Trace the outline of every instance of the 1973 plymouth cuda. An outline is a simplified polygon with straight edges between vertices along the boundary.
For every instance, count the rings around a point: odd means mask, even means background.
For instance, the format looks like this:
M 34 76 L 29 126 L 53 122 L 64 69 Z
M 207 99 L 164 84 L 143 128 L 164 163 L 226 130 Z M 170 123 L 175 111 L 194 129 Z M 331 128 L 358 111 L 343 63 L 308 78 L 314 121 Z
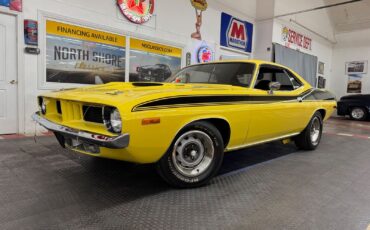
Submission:
M 315 89 L 295 72 L 283 66 L 268 62 L 239 60 L 195 65 L 183 69 L 163 83 L 116 83 L 47 93 L 38 98 L 40 111 L 33 115 L 33 119 L 47 129 L 52 131 L 62 146 L 87 155 L 139 163 L 156 163 L 160 175 L 169 183 L 178 187 L 196 187 L 206 183 L 219 171 L 225 151 L 232 151 L 263 143 L 279 140 L 293 140 L 300 149 L 313 150 L 319 145 L 322 135 L 323 121 L 329 118 L 336 106 L 335 97 L 327 91 Z

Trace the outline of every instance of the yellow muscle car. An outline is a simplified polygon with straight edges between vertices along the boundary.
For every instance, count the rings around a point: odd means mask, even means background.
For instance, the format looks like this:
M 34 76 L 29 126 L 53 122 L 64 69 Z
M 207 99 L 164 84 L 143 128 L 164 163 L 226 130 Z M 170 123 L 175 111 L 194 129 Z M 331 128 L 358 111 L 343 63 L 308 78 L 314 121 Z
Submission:
M 178 187 L 195 187 L 207 183 L 217 172 L 221 165 L 224 152 L 236 150 L 263 143 L 279 140 L 293 140 L 300 149 L 313 150 L 319 145 L 322 134 L 323 121 L 329 118 L 336 106 L 335 97 L 327 91 L 315 89 L 294 71 L 280 65 L 263 61 L 239 60 L 203 64 L 186 67 L 162 83 L 115 83 L 47 93 L 38 98 L 40 111 L 33 115 L 33 119 L 47 129 L 55 133 L 56 138 L 62 146 L 87 155 L 139 163 L 156 163 L 160 175 L 169 183 Z

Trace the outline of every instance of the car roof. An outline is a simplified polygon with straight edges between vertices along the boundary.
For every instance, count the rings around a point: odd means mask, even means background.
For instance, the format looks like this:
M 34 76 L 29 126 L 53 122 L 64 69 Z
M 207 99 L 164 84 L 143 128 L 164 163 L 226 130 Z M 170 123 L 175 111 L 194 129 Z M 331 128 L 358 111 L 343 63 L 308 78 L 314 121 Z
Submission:
M 252 59 L 231 59 L 227 60 L 222 60 L 205 63 L 201 63 L 192 65 L 190 66 L 203 65 L 215 63 L 248 63 L 260 65 L 266 64 L 267 65 L 271 65 L 285 68 L 289 68 L 288 67 L 281 65 L 277 63 L 262 60 Z

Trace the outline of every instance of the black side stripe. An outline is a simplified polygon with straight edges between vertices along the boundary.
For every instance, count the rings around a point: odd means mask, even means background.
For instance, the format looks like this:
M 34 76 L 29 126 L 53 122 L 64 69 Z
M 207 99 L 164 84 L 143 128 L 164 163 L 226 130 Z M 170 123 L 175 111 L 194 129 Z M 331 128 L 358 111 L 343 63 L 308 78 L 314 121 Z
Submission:
M 173 108 L 190 107 L 207 106 L 222 105 L 249 104 L 265 104 L 277 102 L 282 102 L 295 101 L 299 98 L 305 98 L 316 91 L 311 89 L 306 91 L 298 96 L 259 96 L 237 95 L 208 95 L 190 96 L 186 95 L 174 97 L 164 98 L 143 103 L 136 106 L 132 109 L 133 112 L 160 109 Z

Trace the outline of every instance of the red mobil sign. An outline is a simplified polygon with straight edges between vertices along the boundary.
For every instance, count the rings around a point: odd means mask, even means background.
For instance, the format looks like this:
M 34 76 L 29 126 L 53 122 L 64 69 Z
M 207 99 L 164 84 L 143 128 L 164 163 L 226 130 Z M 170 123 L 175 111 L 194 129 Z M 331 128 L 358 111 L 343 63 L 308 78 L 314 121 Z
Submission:
M 149 21 L 153 14 L 154 10 L 154 0 L 117 0 L 117 3 L 121 11 L 126 17 L 128 19 L 133 22 L 138 24 L 142 24 L 148 21 Z
M 251 52 L 252 50 L 253 25 L 254 24 L 241 20 L 230 15 L 222 12 L 221 21 L 221 31 L 220 42 L 221 46 L 225 47 L 232 48 L 245 52 Z
M 245 23 L 234 18 L 234 20 L 233 18 L 229 27 L 228 34 L 228 41 L 230 46 L 236 47 L 240 48 L 245 49 L 248 41 L 248 36 L 247 38 Z
M 312 50 L 312 39 L 293 30 L 287 27 L 284 27 L 282 30 L 282 39 L 286 44 L 286 46 L 291 47 L 292 45 L 295 46 L 308 50 Z

